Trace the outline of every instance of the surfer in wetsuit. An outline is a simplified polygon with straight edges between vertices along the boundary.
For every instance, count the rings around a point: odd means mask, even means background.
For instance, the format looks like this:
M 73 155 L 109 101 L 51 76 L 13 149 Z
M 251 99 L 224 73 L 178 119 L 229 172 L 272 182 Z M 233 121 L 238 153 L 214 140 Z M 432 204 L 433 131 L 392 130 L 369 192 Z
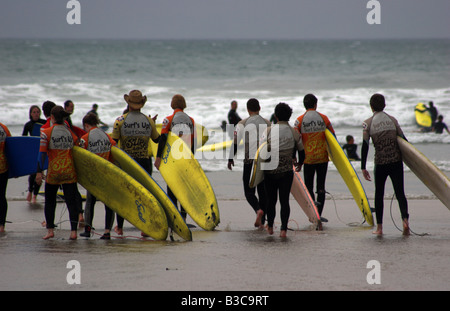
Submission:
M 95 103 L 92 105 L 92 109 L 86 114 L 92 113 L 96 115 L 98 119 L 98 124 L 101 124 L 103 130 L 107 130 L 108 129 L 108 125 L 100 120 L 97 110 L 98 110 L 98 104 Z
M 347 157 L 350 159 L 348 160 L 360 161 L 360 159 L 357 153 L 357 146 L 354 142 L 354 137 L 350 135 L 347 135 L 346 138 L 346 144 L 342 146 L 342 149 L 346 151 L 347 153 Z
M 128 108 L 123 115 L 116 119 L 111 137 L 120 144 L 120 148 L 130 155 L 137 162 L 151 175 L 152 173 L 152 165 L 148 150 L 150 137 L 156 144 L 158 142 L 160 137 L 153 119 L 145 115 L 141 112 L 141 108 L 145 105 L 147 98 L 138 90 L 132 90 L 129 94 L 125 94 L 124 98 L 128 105 Z M 115 230 L 119 235 L 123 235 L 123 227 L 124 219 L 117 214 L 117 226 Z
M 444 130 L 444 129 L 448 132 L 446 133 L 450 133 L 450 132 L 446 124 L 446 123 L 443 122 L 443 116 L 441 115 L 438 116 L 438 121 L 435 123 L 434 123 L 432 131 L 433 131 L 437 134 L 442 134 Z
M 49 239 L 54 237 L 54 222 L 57 192 L 60 186 L 62 186 L 65 200 L 69 213 L 71 230 L 70 239 L 74 241 L 77 237 L 76 233 L 78 222 L 78 209 L 76 201 L 76 197 L 78 192 L 77 183 L 77 175 L 75 170 L 72 152 L 73 146 L 77 144 L 78 139 L 76 135 L 64 124 L 65 118 L 69 115 L 62 106 L 55 106 L 51 111 L 51 118 L 53 125 L 49 128 L 41 130 L 40 152 L 48 155 L 49 162 L 45 186 L 45 205 L 44 209 L 46 222 L 47 234 L 43 239 Z M 42 169 L 38 162 L 38 170 L 36 178 L 36 182 L 41 185 L 43 178 Z M 41 163 L 45 163 L 44 159 Z
M 258 99 L 252 98 L 247 101 L 247 110 L 249 114 L 249 117 L 240 121 L 235 128 L 232 148 L 230 151 L 234 153 L 229 155 L 228 168 L 230 171 L 234 165 L 234 161 L 233 159 L 237 152 L 237 146 L 242 139 L 244 140 L 245 154 L 243 168 L 243 179 L 244 192 L 247 202 L 251 205 L 257 216 L 254 225 L 256 227 L 261 227 L 265 224 L 266 195 L 264 187 L 264 183 L 260 183 L 256 188 L 250 188 L 249 184 L 250 180 L 254 157 L 260 145 L 260 137 L 265 130 L 271 125 L 270 121 L 260 116 L 259 113 L 261 108 Z M 258 193 L 258 198 L 255 194 L 256 190 Z
M 321 217 L 325 201 L 325 184 L 329 159 L 325 134 L 325 130 L 328 129 L 334 134 L 335 133 L 330 121 L 327 116 L 317 111 L 317 98 L 312 94 L 306 94 L 303 101 L 306 112 L 297 118 L 294 124 L 294 128 L 296 128 L 302 136 L 302 140 L 306 155 L 303 168 L 304 172 L 304 182 L 313 200 L 315 200 L 314 189 L 314 177 L 317 172 L 316 186 L 317 194 L 317 209 Z M 322 221 L 326 222 L 326 219 L 322 218 Z
M 29 110 L 29 121 L 25 124 L 23 129 L 22 136 L 40 136 L 40 127 L 47 121 L 40 118 L 41 114 L 41 109 L 36 105 L 32 105 Z M 35 182 L 36 173 L 29 175 L 28 182 L 28 190 L 27 201 L 30 202 L 36 203 L 36 199 L 40 189 L 40 185 Z
M 185 113 L 186 103 L 185 99 L 181 94 L 177 94 L 172 97 L 171 103 L 171 107 L 173 110 L 173 114 L 165 118 L 162 123 L 161 136 L 158 146 L 157 153 L 154 165 L 159 170 L 162 154 L 167 141 L 169 132 L 171 132 L 180 137 L 190 148 L 194 155 L 196 145 L 195 128 L 195 120 Z M 167 194 L 176 207 L 177 205 L 177 199 L 171 190 L 169 186 L 167 186 Z M 181 205 L 180 208 L 180 212 L 183 218 L 186 219 L 186 212 Z
M 93 113 L 88 113 L 82 120 L 84 128 L 87 133 L 80 140 L 80 147 L 81 147 L 113 163 L 110 149 L 117 144 L 110 136 L 98 127 L 99 121 L 97 115 Z M 85 237 L 90 237 L 91 233 L 92 225 L 94 214 L 94 207 L 97 200 L 96 197 L 89 192 L 87 192 L 85 210 L 85 222 L 86 220 L 85 231 L 79 235 Z M 100 239 L 110 239 L 110 233 L 114 220 L 114 212 L 105 205 L 105 230 Z
M 377 223 L 377 227 L 373 234 L 382 235 L 382 225 L 384 205 L 384 195 L 385 185 L 388 175 L 391 179 L 400 210 L 403 223 L 403 235 L 409 235 L 409 224 L 408 205 L 404 190 L 404 177 L 402 157 L 400 149 L 397 140 L 398 135 L 406 140 L 397 120 L 383 111 L 385 107 L 385 99 L 383 95 L 379 94 L 374 94 L 370 100 L 370 105 L 373 112 L 373 116 L 363 122 L 363 138 L 361 168 L 363 175 L 366 180 L 371 181 L 370 175 L 366 168 L 366 163 L 368 154 L 370 137 L 372 139 L 375 149 L 375 167 L 374 171 L 375 183 L 375 211 Z
M 432 122 L 432 126 L 434 125 L 438 117 L 438 113 L 437 109 L 432 101 L 429 102 L 429 107 L 427 107 L 428 112 L 429 111 L 431 118 Z
M 280 201 L 280 212 L 281 220 L 280 237 L 286 237 L 287 229 L 290 213 L 289 198 L 293 180 L 293 163 L 296 167 L 296 171 L 300 171 L 302 165 L 305 157 L 305 153 L 300 134 L 287 123 L 292 115 L 292 110 L 286 103 L 280 103 L 275 108 L 275 116 L 277 123 L 268 128 L 261 138 L 262 142 L 267 141 L 268 145 L 268 149 L 271 155 L 278 155 L 277 166 L 272 169 L 264 171 L 264 183 L 267 202 L 267 219 L 268 225 L 267 230 L 269 234 L 273 235 L 273 227 L 275 215 L 275 210 L 278 193 Z M 296 155 L 297 151 L 299 155 L 299 160 L 297 161 Z M 272 156 L 271 159 L 275 159 L 277 156 Z
M 8 164 L 5 152 L 5 147 L 6 137 L 12 136 L 10 132 L 6 125 L 0 123 L 0 233 L 5 232 L 5 227 L 8 205 L 6 197 L 6 192 L 8 180 Z
M 231 103 L 231 108 L 228 113 L 228 116 L 227 116 L 229 124 L 233 124 L 233 126 L 235 126 L 242 120 L 236 111 L 237 109 L 238 104 L 236 100 L 233 100 Z

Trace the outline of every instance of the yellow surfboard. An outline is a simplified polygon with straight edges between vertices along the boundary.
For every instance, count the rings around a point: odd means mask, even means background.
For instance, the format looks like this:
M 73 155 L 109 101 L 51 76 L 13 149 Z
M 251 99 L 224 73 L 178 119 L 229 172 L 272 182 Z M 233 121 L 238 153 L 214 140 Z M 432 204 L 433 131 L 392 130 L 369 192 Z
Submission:
M 342 148 L 337 140 L 333 134 L 327 128 L 325 132 L 326 137 L 329 155 L 330 158 L 336 167 L 342 178 L 346 184 L 352 195 L 358 207 L 362 213 L 367 223 L 372 226 L 374 225 L 372 212 L 364 189 L 358 176 L 354 168 L 348 159 Z
M 206 152 L 217 151 L 225 149 L 230 148 L 233 142 L 233 140 L 229 140 L 229 141 L 222 142 L 211 144 L 206 145 L 202 146 L 195 151 L 202 152 Z
M 166 215 L 161 205 L 153 195 L 132 177 L 110 162 L 82 148 L 75 146 L 73 149 L 73 154 L 78 181 L 83 187 L 110 208 L 144 233 L 156 240 L 166 240 L 168 233 L 168 225 Z
M 165 211 L 169 227 L 181 237 L 186 240 L 191 241 L 192 239 L 192 234 L 176 207 L 164 191 L 148 172 L 143 168 L 132 158 L 124 151 L 116 147 L 112 147 L 111 151 L 116 165 L 132 177 L 152 193 L 157 200 L 158 200 Z
M 197 149 L 196 150 L 196 151 L 201 152 L 207 152 L 218 151 L 226 149 L 231 148 L 232 144 L 233 144 L 233 140 L 229 140 L 227 141 L 221 142 L 212 144 L 204 145 Z M 242 139 L 239 145 L 240 146 L 244 145 L 243 144 L 243 140 Z
M 206 230 L 212 230 L 220 223 L 220 218 L 218 206 L 214 191 L 209 181 L 200 165 L 187 145 L 176 135 L 169 133 L 166 144 L 163 150 L 161 164 L 159 170 L 164 179 L 180 203 L 193 220 L 202 228 Z M 151 147 L 155 155 L 157 152 L 158 144 L 151 142 Z
M 260 145 L 255 155 L 255 158 L 253 162 L 250 180 L 249 182 L 249 186 L 250 188 L 254 188 L 260 183 L 264 180 L 264 172 L 261 168 L 261 162 L 267 159 L 268 154 L 267 147 L 267 142 L 265 142 Z
M 197 141 L 196 139 L 197 144 L 196 148 L 200 148 L 208 141 L 209 137 L 208 130 L 202 125 L 196 123 L 195 126 Z M 157 131 L 161 134 L 162 124 L 156 124 Z M 148 152 L 149 150 L 149 156 L 153 156 L 153 152 L 151 147 L 149 146 Z M 201 139 L 198 138 L 201 137 Z
M 432 122 L 431 115 L 424 104 L 422 103 L 418 103 L 415 107 L 415 117 L 417 124 L 421 127 L 430 127 L 432 126 Z

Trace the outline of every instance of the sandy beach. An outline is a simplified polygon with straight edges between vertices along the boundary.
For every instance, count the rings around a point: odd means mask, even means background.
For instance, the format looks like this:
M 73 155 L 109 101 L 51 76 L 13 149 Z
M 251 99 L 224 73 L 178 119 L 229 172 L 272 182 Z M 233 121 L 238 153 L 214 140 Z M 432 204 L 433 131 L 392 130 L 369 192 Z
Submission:
M 253 227 L 254 213 L 245 200 L 241 183 L 241 171 L 207 172 L 218 200 L 222 220 L 216 231 L 208 232 L 193 228 L 193 242 L 187 242 L 175 235 L 175 241 L 156 241 L 139 239 L 140 232 L 126 222 L 123 239 L 113 238 L 109 241 L 100 240 L 97 234 L 89 239 L 69 240 L 68 211 L 63 203 L 58 204 L 55 221 L 60 223 L 54 239 L 47 241 L 41 240 L 47 231 L 40 224 L 44 219 L 43 197 L 39 197 L 37 205 L 26 202 L 26 177 L 10 180 L 7 193 L 9 206 L 6 233 L 0 235 L 0 290 L 30 290 L 57 291 L 90 290 L 209 291 L 240 291 L 369 290 L 407 290 L 415 291 L 428 290 L 449 291 L 450 225 L 450 212 L 439 200 L 435 199 L 414 175 L 406 173 L 406 192 L 408 196 L 411 228 L 416 233 L 404 238 L 392 221 L 390 211 L 392 188 L 389 182 L 387 186 L 384 219 L 384 234 L 381 238 L 372 234 L 373 227 L 361 223 L 362 216 L 337 172 L 328 172 L 327 189 L 333 197 L 328 196 L 323 216 L 329 219 L 322 231 L 314 231 L 296 202 L 291 198 L 291 214 L 287 239 L 279 238 L 279 217 L 275 221 L 275 234 L 271 236 Z M 80 263 L 80 284 L 69 284 L 67 277 L 72 270 L 66 266 L 71 259 Z M 102 203 L 96 203 L 94 226 L 98 235 L 103 232 L 104 207 Z M 378 284 L 369 284 L 367 277 L 373 275 L 374 267 L 367 264 L 374 260 L 379 263 Z M 398 207 L 394 200 L 392 214 L 397 226 L 401 226 Z M 371 205 L 373 205 L 373 184 L 364 183 Z M 158 172 L 153 177 L 166 187 Z

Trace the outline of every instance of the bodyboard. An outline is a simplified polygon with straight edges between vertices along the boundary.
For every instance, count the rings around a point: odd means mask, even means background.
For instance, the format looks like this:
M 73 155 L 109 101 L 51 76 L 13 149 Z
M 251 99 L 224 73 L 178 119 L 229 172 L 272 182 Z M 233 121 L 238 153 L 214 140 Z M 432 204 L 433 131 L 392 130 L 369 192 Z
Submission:
M 33 174 L 37 172 L 38 158 L 39 158 L 40 138 L 32 136 L 11 136 L 6 138 L 5 149 L 6 157 L 8 162 L 9 170 L 9 178 L 14 178 Z

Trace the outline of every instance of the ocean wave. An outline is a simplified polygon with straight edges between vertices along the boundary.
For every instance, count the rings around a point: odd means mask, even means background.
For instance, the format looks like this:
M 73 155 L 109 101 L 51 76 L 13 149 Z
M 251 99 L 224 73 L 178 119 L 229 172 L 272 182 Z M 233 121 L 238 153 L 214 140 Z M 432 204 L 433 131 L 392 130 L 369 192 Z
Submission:
M 408 131 L 417 131 L 414 116 L 414 107 L 419 102 L 433 101 L 439 112 L 445 116 L 450 116 L 450 106 L 448 98 L 450 92 L 450 88 L 436 89 L 377 89 L 365 88 L 320 90 L 316 92 L 309 90 L 260 89 L 256 87 L 251 91 L 235 89 L 226 89 L 208 88 L 208 84 L 203 88 L 191 88 L 169 84 L 167 85 L 120 83 L 103 83 L 78 82 L 74 83 L 40 83 L 9 85 L 0 85 L 0 112 L 4 119 L 8 120 L 13 124 L 22 124 L 21 118 L 10 118 L 22 114 L 27 117 L 29 105 L 40 105 L 46 100 L 51 100 L 58 104 L 62 104 L 65 100 L 70 99 L 74 101 L 76 110 L 72 119 L 81 120 L 85 113 L 90 110 L 93 103 L 100 104 L 99 112 L 106 121 L 112 123 L 125 106 L 123 95 L 133 89 L 139 89 L 148 96 L 148 101 L 143 110 L 164 116 L 171 114 L 170 103 L 171 97 L 177 93 L 183 94 L 187 101 L 187 111 L 195 117 L 201 119 L 205 126 L 212 128 L 217 128 L 221 121 L 226 119 L 231 100 L 237 100 L 239 104 L 238 113 L 243 117 L 247 116 L 245 104 L 248 99 L 252 97 L 258 98 L 262 108 L 260 114 L 269 119 L 278 102 L 287 102 L 293 109 L 293 115 L 291 121 L 304 112 L 303 101 L 303 96 L 311 91 L 318 97 L 318 110 L 328 116 L 335 128 L 344 127 L 351 127 L 360 128 L 363 120 L 370 117 L 372 113 L 369 106 L 369 99 L 372 94 L 377 92 L 385 95 L 387 103 L 385 111 L 396 117 L 402 127 L 411 127 Z M 431 135 L 426 139 L 432 139 Z

